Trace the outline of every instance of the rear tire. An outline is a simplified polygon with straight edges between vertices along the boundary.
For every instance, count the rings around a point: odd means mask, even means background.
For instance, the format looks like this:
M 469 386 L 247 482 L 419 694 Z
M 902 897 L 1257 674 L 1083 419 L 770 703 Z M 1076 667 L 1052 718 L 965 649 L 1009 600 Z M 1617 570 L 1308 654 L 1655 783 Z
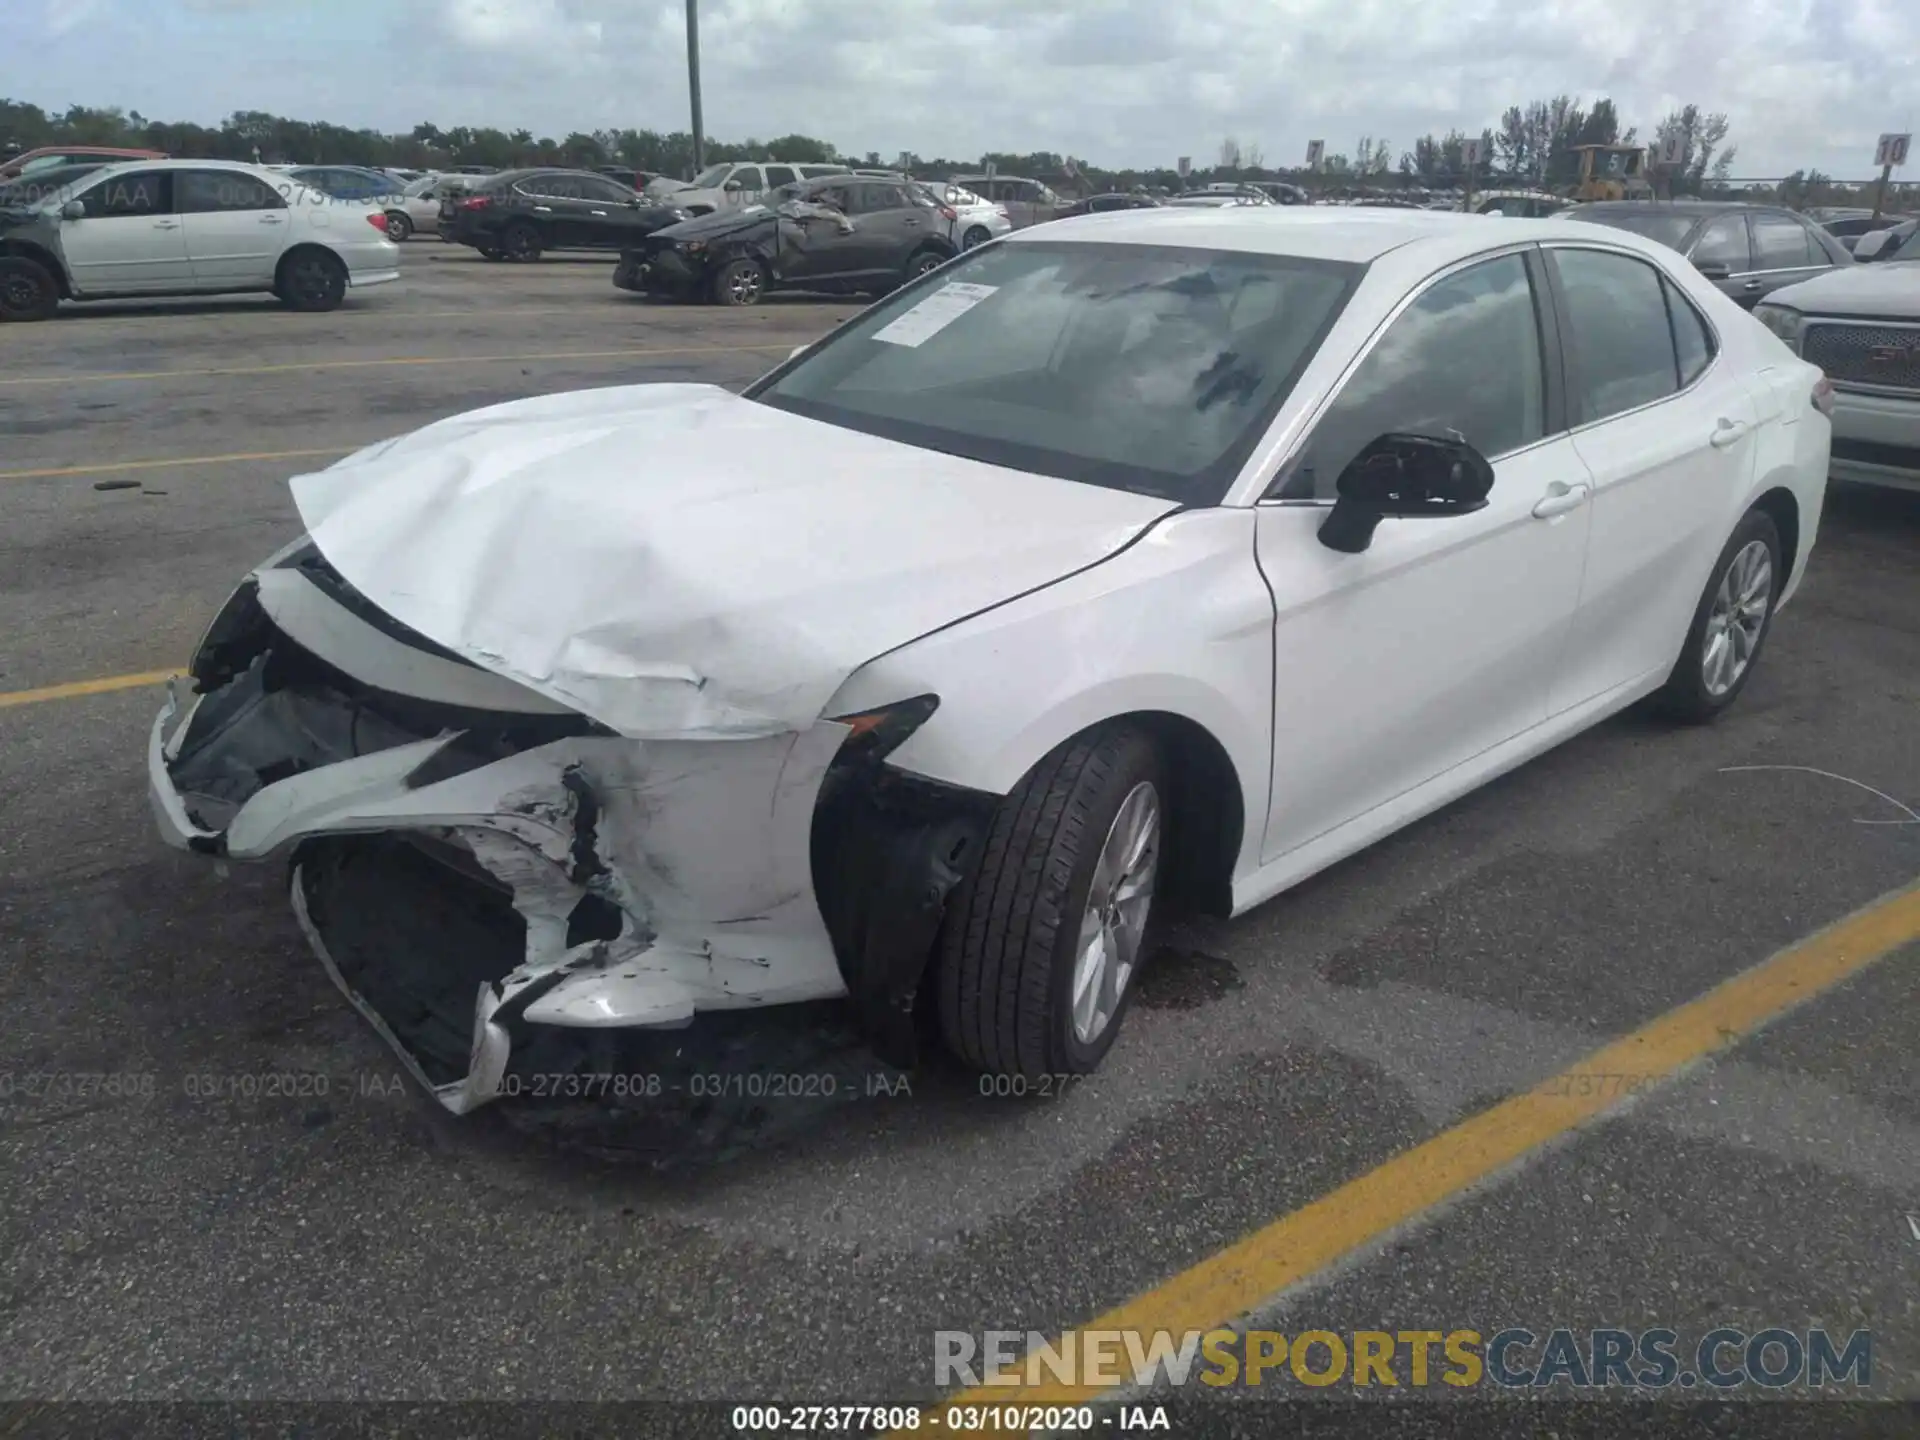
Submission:
M 55 275 L 37 261 L 18 256 L 0 257 L 0 321 L 28 322 L 46 320 L 56 314 L 59 298 L 59 287 Z
M 968 229 L 962 237 L 963 248 L 970 249 L 986 243 L 991 239 L 991 233 L 985 226 L 975 226 Z
M 409 216 L 403 211 L 392 210 L 386 212 L 386 231 L 388 238 L 396 243 L 404 242 L 412 236 L 414 227 Z
M 1055 749 L 998 806 L 980 863 L 954 898 L 942 930 L 935 981 L 939 1024 L 946 1046 L 964 1063 L 982 1072 L 1033 1079 L 1094 1071 L 1115 1041 L 1140 968 L 1168 809 L 1163 766 L 1150 737 L 1124 723 L 1091 730 Z
M 930 249 L 924 249 L 915 252 L 908 260 L 903 283 L 908 283 L 944 265 L 949 257 L 938 251 Z
M 308 249 L 296 251 L 282 260 L 276 279 L 275 292 L 287 307 L 299 312 L 316 313 L 335 310 L 343 303 L 348 283 L 346 267 L 336 256 L 324 251 Z
M 1770 630 L 1776 597 L 1784 580 L 1781 543 L 1775 522 L 1764 511 L 1754 510 L 1744 516 L 1718 558 L 1700 600 L 1680 656 L 1662 689 L 1655 695 L 1654 708 L 1667 717 L 1690 725 L 1711 721 L 1734 703 L 1754 671 Z
M 541 258 L 543 246 L 540 234 L 532 224 L 524 222 L 515 222 L 502 233 L 500 248 L 502 254 L 506 259 L 520 263 L 534 263 Z

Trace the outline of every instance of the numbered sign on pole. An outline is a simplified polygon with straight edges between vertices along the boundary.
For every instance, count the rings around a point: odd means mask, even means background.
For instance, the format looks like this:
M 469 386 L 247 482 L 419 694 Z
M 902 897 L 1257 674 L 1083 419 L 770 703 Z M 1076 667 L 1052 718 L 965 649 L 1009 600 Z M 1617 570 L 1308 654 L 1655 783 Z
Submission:
M 1476 167 L 1481 162 L 1483 141 L 1479 138 L 1470 138 L 1462 141 L 1462 157 L 1464 165 L 1469 169 Z
M 1676 134 L 1668 136 L 1659 142 L 1656 158 L 1658 163 L 1667 167 L 1677 167 L 1684 162 L 1686 147 L 1684 137 Z
M 1882 166 L 1902 167 L 1906 162 L 1911 137 L 1910 133 L 1887 133 L 1879 136 L 1875 157 L 1875 164 Z
M 1180 156 L 1177 162 L 1177 173 L 1184 179 L 1190 175 L 1192 166 L 1192 158 L 1188 156 Z
M 1324 156 L 1325 144 L 1324 140 L 1310 140 L 1307 149 L 1306 163 L 1309 169 L 1316 170 L 1320 168 Z

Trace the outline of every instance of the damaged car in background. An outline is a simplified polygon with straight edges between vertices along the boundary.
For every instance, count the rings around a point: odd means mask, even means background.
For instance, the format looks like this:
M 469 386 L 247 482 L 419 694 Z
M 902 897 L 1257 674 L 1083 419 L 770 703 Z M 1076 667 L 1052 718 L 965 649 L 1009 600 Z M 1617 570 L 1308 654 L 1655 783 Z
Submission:
M 1822 377 L 1670 252 L 1637 237 L 1548 222 L 1306 210 L 1098 214 L 1020 233 L 915 281 L 736 395 L 712 385 L 650 384 L 530 398 L 448 418 L 291 481 L 305 533 L 249 575 L 216 617 L 147 740 L 151 800 L 165 838 L 208 857 L 287 863 L 293 910 L 330 977 L 448 1109 L 463 1113 L 588 1049 L 582 1036 L 688 1026 L 699 1014 L 841 998 L 874 1052 L 904 1067 L 937 1042 L 978 1071 L 1029 1078 L 1094 1070 L 1116 1039 L 1162 905 L 1237 914 L 1646 695 L 1697 722 L 1733 703 L 1806 563 L 1823 495 L 1829 434 Z

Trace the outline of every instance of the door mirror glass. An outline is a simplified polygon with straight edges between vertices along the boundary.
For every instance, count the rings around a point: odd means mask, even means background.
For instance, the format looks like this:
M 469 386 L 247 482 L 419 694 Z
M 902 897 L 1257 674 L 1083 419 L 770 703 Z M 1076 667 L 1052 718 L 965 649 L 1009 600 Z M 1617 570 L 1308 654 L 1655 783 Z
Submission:
M 62 206 L 61 213 L 63 220 L 78 220 L 84 217 L 86 212 L 84 204 L 78 200 L 69 200 Z
M 1487 458 L 1465 441 L 1408 433 L 1387 433 L 1366 446 L 1338 477 L 1336 504 L 1319 530 L 1319 539 L 1330 548 L 1354 554 L 1366 549 L 1380 520 L 1390 517 L 1451 517 L 1484 509 L 1494 482 L 1494 472 Z

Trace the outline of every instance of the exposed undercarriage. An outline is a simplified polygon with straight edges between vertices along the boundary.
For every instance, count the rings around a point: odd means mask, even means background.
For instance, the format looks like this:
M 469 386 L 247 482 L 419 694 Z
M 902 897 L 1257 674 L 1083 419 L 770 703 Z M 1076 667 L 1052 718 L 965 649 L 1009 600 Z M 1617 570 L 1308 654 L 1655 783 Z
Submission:
M 917 779 L 884 765 L 888 728 L 822 720 L 804 731 L 742 738 L 634 740 L 437 646 L 371 605 L 308 544 L 278 557 L 240 587 L 213 625 L 192 667 L 193 695 L 177 697 L 156 721 L 148 758 L 161 830 L 183 847 L 245 860 L 287 854 L 294 912 L 331 977 L 448 1110 L 461 1114 L 498 1096 L 515 1069 L 552 1073 L 587 1053 L 580 1031 L 686 1025 L 697 1012 L 848 996 L 864 1038 L 889 1063 L 911 1065 L 919 1048 L 918 998 L 949 897 L 977 858 L 997 797 Z M 330 660 L 352 644 L 355 675 Z

